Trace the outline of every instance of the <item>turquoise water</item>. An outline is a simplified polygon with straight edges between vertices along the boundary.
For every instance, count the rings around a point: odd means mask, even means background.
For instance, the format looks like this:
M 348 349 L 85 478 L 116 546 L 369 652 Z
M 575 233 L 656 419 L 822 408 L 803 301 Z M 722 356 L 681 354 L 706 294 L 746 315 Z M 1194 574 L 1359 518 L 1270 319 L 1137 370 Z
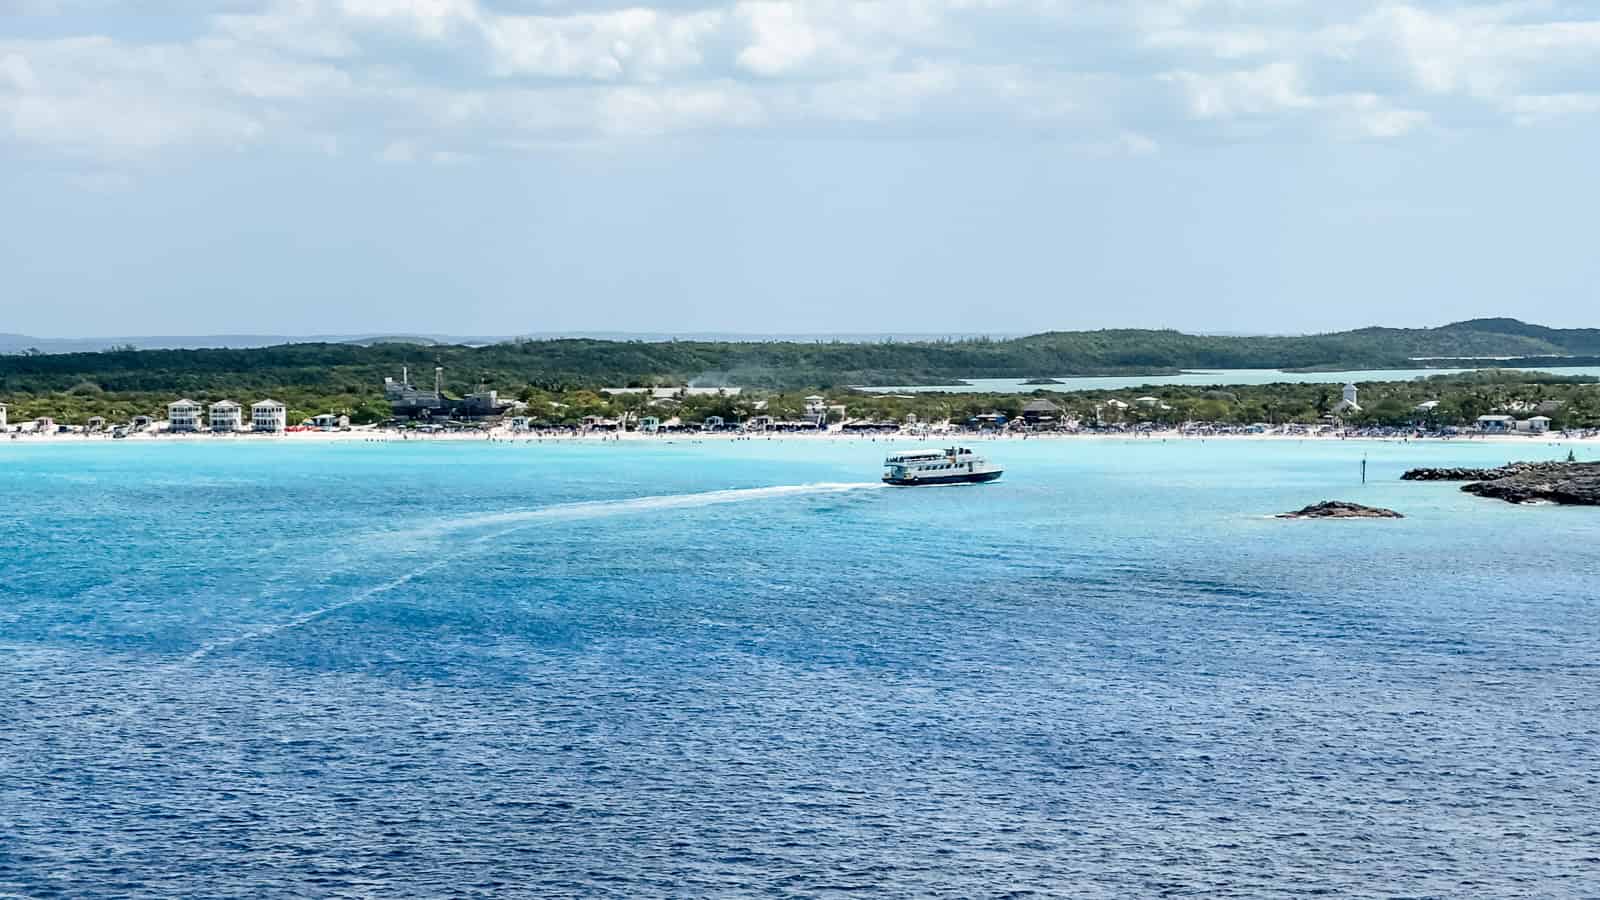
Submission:
M 1398 482 L 1405 467 L 1566 455 L 1555 445 L 1102 441 L 987 443 L 1009 473 L 993 486 L 890 490 L 874 483 L 887 443 L 841 441 L 546 445 L 392 443 L 0 445 L 0 891 L 32 896 L 807 896 L 836 894 L 980 896 L 1592 896 L 1600 860 L 1600 511 L 1479 501 L 1447 485 Z M 1389 505 L 1410 516 L 1403 521 L 1280 521 L 1269 515 L 1330 497 Z
M 1433 369 L 1358 370 L 1339 372 L 1286 372 L 1279 370 L 1241 369 L 1186 371 L 1178 375 L 1086 376 L 1059 376 L 1060 385 L 1028 385 L 1021 378 L 964 378 L 965 384 L 931 386 L 866 387 L 861 390 L 878 393 L 948 392 L 953 393 L 1027 393 L 1043 389 L 1063 392 L 1096 390 L 1111 391 L 1150 386 L 1198 386 L 1255 385 L 1278 383 L 1337 384 L 1388 381 L 1402 381 L 1474 370 Z M 1539 371 L 1568 376 L 1600 376 L 1600 367 L 1586 366 L 1542 367 Z

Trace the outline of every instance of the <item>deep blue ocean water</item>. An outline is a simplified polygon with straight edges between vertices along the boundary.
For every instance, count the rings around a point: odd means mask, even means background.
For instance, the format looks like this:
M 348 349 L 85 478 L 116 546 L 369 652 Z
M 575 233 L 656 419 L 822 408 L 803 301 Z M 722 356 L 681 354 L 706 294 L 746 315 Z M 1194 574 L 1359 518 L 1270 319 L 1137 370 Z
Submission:
M 168 445 L 0 445 L 0 890 L 29 897 L 536 896 L 1597 897 L 1600 881 L 1600 510 L 1510 506 L 1396 478 L 1406 466 L 1565 456 L 1551 445 L 1079 441 L 989 444 L 1009 473 L 996 485 L 922 489 L 877 487 L 884 443 Z M 1269 515 L 1331 497 L 1388 505 L 1409 514 L 1405 521 L 1284 522 Z

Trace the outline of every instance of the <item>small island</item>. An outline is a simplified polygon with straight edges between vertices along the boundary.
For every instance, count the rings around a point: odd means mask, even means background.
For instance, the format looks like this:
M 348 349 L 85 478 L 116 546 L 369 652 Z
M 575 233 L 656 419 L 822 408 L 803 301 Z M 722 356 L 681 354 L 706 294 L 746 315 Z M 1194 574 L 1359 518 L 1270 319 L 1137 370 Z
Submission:
M 1057 379 L 1045 377 L 1027 379 L 1021 383 L 1025 386 L 1036 386 L 1059 385 L 1066 383 Z
M 1490 469 L 1466 468 L 1426 468 L 1407 471 L 1401 480 L 1420 481 L 1468 481 L 1460 490 L 1479 496 L 1520 504 L 1545 502 L 1566 505 L 1600 505 L 1600 462 L 1521 462 Z
M 1383 508 L 1367 506 L 1347 501 L 1330 500 L 1308 506 L 1294 512 L 1279 514 L 1277 518 L 1291 519 L 1326 518 L 1346 519 L 1351 518 L 1370 518 L 1399 519 L 1404 517 L 1401 513 Z

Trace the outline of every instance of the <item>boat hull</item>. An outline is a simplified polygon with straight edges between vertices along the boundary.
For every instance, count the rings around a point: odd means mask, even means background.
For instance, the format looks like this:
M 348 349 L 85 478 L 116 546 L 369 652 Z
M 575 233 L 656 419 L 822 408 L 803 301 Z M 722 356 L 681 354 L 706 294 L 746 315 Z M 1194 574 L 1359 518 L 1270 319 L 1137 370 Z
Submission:
M 966 473 L 960 473 L 933 477 L 911 478 L 896 478 L 884 475 L 883 482 L 892 486 L 926 486 L 968 483 L 980 483 L 991 482 L 1000 478 L 1003 473 L 1000 469 L 986 472 Z

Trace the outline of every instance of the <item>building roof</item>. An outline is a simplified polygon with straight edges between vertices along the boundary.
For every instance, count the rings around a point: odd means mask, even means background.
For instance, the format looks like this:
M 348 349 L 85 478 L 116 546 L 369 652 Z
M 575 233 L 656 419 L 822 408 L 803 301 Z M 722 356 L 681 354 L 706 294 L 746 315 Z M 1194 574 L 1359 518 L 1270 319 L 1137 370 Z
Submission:
M 281 407 L 285 404 L 271 399 L 265 399 L 252 404 L 252 409 L 267 407 Z
M 743 387 L 684 387 L 628 388 L 602 388 L 601 393 L 612 395 L 646 394 L 656 399 L 674 398 L 681 393 L 685 396 L 738 396 L 742 394 Z
M 200 404 L 186 398 L 175 401 L 168 404 L 169 408 L 185 406 L 199 407 Z
M 1061 407 L 1047 399 L 1040 398 L 1030 401 L 1023 406 L 1023 413 L 1057 413 L 1061 412 Z
M 1498 422 L 1508 422 L 1515 421 L 1514 416 L 1499 414 L 1493 414 L 1491 415 L 1483 415 L 1478 417 L 1476 421 L 1485 422 L 1489 421 Z
M 211 404 L 210 408 L 213 410 L 222 409 L 233 409 L 240 408 L 240 404 L 230 400 L 223 400 Z

